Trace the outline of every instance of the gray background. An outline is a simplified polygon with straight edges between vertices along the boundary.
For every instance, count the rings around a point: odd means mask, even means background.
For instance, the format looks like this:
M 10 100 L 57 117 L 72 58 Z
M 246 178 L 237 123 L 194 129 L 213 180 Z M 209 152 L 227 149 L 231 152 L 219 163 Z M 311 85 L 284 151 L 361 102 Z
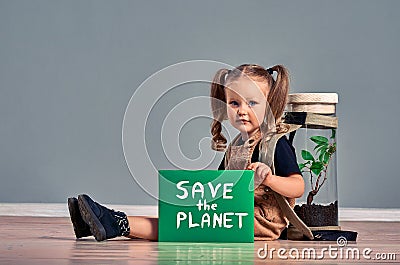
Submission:
M 400 179 L 398 175 L 399 125 L 399 90 L 398 86 L 400 34 L 400 1 L 220 1 L 95 1 L 8 1 L 0 0 L 0 202 L 66 202 L 66 197 L 84 192 L 91 194 L 100 201 L 118 204 L 156 204 L 155 200 L 142 191 L 131 176 L 124 160 L 121 138 L 123 116 L 130 98 L 139 85 L 152 74 L 166 66 L 186 60 L 207 59 L 224 62 L 235 66 L 244 63 L 257 63 L 266 66 L 285 64 L 291 72 L 292 92 L 338 92 L 340 99 L 337 115 L 341 119 L 338 134 L 338 186 L 340 207 L 399 207 L 400 196 L 398 190 Z M 183 131 L 182 149 L 189 157 L 198 155 L 198 140 L 209 135 L 208 121 L 200 120 L 197 126 L 188 126 L 187 132 Z M 208 94 L 208 85 L 189 85 L 185 90 L 178 88 L 169 94 L 167 104 L 160 104 L 159 113 L 163 113 L 186 97 Z M 159 149 L 159 135 L 155 126 L 147 136 L 150 151 Z M 157 124 L 164 115 L 153 114 L 151 124 Z M 217 167 L 222 154 L 217 154 L 210 167 Z M 151 173 L 148 178 L 156 178 Z

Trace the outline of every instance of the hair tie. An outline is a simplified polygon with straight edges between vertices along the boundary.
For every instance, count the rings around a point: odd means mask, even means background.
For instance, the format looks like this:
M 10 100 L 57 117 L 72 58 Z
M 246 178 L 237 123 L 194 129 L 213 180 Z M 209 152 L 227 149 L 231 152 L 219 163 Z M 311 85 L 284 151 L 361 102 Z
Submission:
M 228 70 L 226 74 L 225 73 L 224 82 L 226 82 L 228 76 L 231 72 L 231 70 Z
M 266 69 L 266 70 L 271 76 L 273 74 L 274 70 L 270 68 Z

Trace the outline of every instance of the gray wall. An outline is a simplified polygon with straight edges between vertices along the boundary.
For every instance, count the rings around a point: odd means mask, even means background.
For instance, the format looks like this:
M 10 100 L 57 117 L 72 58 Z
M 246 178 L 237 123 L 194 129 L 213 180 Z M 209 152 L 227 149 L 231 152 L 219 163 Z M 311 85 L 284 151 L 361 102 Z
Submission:
M 292 92 L 337 92 L 340 97 L 337 113 L 341 121 L 338 136 L 338 184 L 340 205 L 348 207 L 399 207 L 400 196 L 398 190 L 400 179 L 397 171 L 400 126 L 398 120 L 400 91 L 398 87 L 400 34 L 400 1 L 220 1 L 96 1 L 0 1 L 0 202 L 65 202 L 67 196 L 86 192 L 103 202 L 131 204 L 156 204 L 155 200 L 143 192 L 131 176 L 125 163 L 121 142 L 122 120 L 129 100 L 135 90 L 147 77 L 166 66 L 186 60 L 209 59 L 236 65 L 244 63 L 257 63 L 267 66 L 284 63 L 291 71 Z M 174 104 L 192 95 L 208 95 L 208 86 L 192 86 L 183 93 L 178 89 L 169 95 Z M 197 145 L 187 136 L 182 144 L 182 150 L 196 157 Z M 200 139 L 209 134 L 208 122 L 201 121 L 193 138 Z M 157 132 L 153 129 L 147 137 L 155 137 L 149 144 L 150 149 L 156 150 L 159 143 Z M 222 154 L 217 154 L 210 167 L 217 167 Z M 153 123 L 163 116 L 154 114 Z

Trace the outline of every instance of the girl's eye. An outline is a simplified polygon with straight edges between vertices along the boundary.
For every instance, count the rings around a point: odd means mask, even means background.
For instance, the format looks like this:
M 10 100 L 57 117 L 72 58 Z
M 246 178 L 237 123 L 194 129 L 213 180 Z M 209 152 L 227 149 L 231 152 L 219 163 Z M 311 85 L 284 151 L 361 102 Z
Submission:
M 254 106 L 258 103 L 254 101 L 250 101 L 248 105 L 250 106 Z
M 238 103 L 236 101 L 232 101 L 228 104 L 235 106 L 238 106 Z

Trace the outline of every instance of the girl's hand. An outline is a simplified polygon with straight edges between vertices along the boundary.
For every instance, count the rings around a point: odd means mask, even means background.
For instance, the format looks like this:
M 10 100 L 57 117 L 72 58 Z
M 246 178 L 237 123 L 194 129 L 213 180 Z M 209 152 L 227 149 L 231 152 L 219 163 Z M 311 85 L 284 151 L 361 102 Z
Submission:
M 257 187 L 262 183 L 264 183 L 267 187 L 268 185 L 267 184 L 270 179 L 272 175 L 272 172 L 270 168 L 265 164 L 261 162 L 254 162 L 256 163 L 251 163 L 247 168 L 248 170 L 252 170 L 255 172 L 254 179 L 255 187 Z

